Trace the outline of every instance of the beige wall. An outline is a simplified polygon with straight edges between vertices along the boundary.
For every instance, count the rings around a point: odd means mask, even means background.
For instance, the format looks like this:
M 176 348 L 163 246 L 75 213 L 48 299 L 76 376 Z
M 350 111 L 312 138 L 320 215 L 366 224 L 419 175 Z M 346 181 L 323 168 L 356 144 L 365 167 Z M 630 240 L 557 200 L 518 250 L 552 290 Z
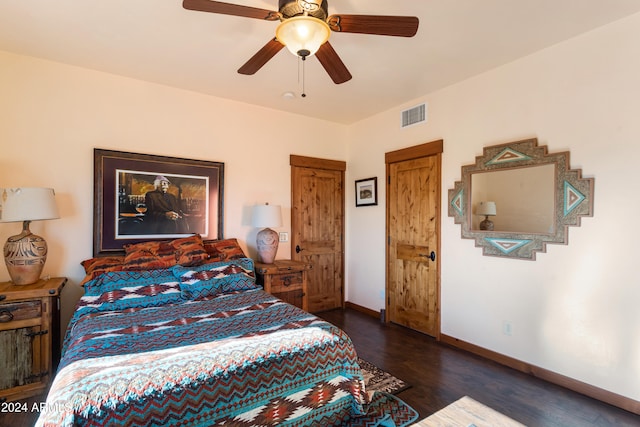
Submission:
M 384 152 L 440 139 L 444 140 L 442 179 L 441 289 L 442 329 L 443 333 L 637 400 L 640 396 L 640 274 L 637 267 L 638 220 L 640 180 L 636 174 L 640 147 L 640 48 L 640 18 L 639 14 L 424 97 L 349 127 L 348 181 L 373 176 L 384 177 Z M 447 192 L 461 176 L 461 165 L 473 164 L 484 146 L 535 137 L 552 152 L 570 150 L 572 168 L 581 168 L 585 177 L 595 177 L 595 217 L 583 219 L 580 227 L 569 229 L 569 245 L 551 245 L 532 262 L 483 256 L 473 241 L 460 238 L 460 226 L 447 216 Z M 384 307 L 385 197 L 383 186 L 378 207 L 354 208 L 353 193 L 348 200 L 347 251 L 348 300 L 375 310 Z M 429 123 L 400 131 L 398 124 L 401 109 L 416 105 L 420 101 L 428 101 Z M 502 333 L 503 320 L 513 323 L 511 337 Z
M 49 254 L 44 273 L 71 279 L 63 292 L 63 320 L 67 321 L 81 292 L 78 284 L 84 276 L 80 261 L 92 257 L 93 189 L 93 148 L 100 148 L 225 162 L 224 236 L 238 238 L 250 255 L 255 255 L 255 238 L 257 231 L 250 226 L 250 206 L 265 202 L 282 205 L 284 225 L 276 231 L 290 231 L 290 178 L 289 155 L 294 154 L 343 160 L 346 156 L 346 130 L 344 126 L 121 77 L 27 57 L 0 52 L 0 187 L 31 186 L 50 186 L 55 189 L 61 216 L 59 220 L 33 222 L 32 231 L 43 236 L 49 244 Z M 20 223 L 0 224 L 0 242 L 21 231 Z M 278 258 L 287 258 L 291 252 L 289 243 L 280 245 Z M 5 266 L 0 269 L 0 280 L 9 280 Z

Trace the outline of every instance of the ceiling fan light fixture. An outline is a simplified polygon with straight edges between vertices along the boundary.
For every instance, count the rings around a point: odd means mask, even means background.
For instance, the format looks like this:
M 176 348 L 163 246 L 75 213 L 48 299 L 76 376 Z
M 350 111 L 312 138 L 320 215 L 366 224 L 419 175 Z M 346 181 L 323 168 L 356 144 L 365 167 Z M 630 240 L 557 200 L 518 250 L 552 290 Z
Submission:
M 292 54 L 303 57 L 310 56 L 316 53 L 322 44 L 324 44 L 329 38 L 331 30 L 326 22 L 314 17 L 304 15 L 294 17 L 287 19 L 280 23 L 276 30 L 276 37 Z

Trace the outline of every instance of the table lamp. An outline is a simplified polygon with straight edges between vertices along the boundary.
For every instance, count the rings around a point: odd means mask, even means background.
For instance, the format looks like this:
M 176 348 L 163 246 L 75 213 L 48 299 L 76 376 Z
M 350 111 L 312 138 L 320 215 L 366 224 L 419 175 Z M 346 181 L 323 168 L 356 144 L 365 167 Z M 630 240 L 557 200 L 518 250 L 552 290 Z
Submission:
M 492 201 L 487 201 L 485 202 L 480 202 L 477 207 L 476 214 L 481 216 L 485 216 L 485 218 L 479 225 L 480 230 L 489 231 L 494 231 L 494 224 L 490 219 L 489 221 L 489 216 L 496 216 L 496 203 Z
M 269 227 L 278 227 L 282 226 L 282 222 L 281 207 L 276 205 L 271 205 L 267 204 L 254 206 L 252 214 L 252 222 L 253 226 L 258 228 L 265 227 L 257 235 L 257 249 L 260 260 L 264 263 L 269 264 L 273 264 L 278 249 L 279 241 L 278 233 Z
M 57 219 L 59 215 L 56 203 L 54 190 L 50 188 L 2 188 L 0 192 L 0 222 L 23 222 L 23 229 L 20 234 L 9 237 L 4 247 L 5 262 L 12 282 L 17 285 L 28 285 L 38 281 L 47 257 L 47 243 L 42 237 L 32 234 L 29 229 L 30 222 L 36 220 Z

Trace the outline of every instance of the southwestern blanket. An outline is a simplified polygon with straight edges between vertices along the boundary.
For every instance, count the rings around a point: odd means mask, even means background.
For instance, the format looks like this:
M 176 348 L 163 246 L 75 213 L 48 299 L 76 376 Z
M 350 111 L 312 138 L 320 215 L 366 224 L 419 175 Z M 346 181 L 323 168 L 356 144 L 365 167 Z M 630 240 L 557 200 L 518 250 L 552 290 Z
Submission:
M 234 279 L 215 292 L 200 292 L 198 279 L 211 280 L 217 273 L 211 273 L 213 268 L 224 269 L 229 265 L 209 265 L 206 273 L 173 269 L 106 273 L 87 283 L 65 337 L 62 359 L 37 426 L 173 425 L 178 426 L 223 425 L 237 426 L 302 425 L 330 426 L 347 424 L 365 414 L 369 400 L 355 350 L 349 337 L 340 329 L 257 288 L 241 270 L 249 266 L 237 263 L 229 276 L 245 275 L 240 284 Z

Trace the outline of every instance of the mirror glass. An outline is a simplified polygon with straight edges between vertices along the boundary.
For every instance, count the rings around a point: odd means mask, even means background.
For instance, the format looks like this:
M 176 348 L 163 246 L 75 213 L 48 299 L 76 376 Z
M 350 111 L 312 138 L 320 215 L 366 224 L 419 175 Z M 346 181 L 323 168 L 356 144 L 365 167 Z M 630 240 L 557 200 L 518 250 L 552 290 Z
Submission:
M 480 222 L 486 219 L 493 222 L 493 231 L 552 234 L 554 230 L 555 192 L 555 164 L 548 164 L 530 167 L 517 168 L 475 173 L 471 174 L 471 205 L 473 214 L 471 218 L 471 230 L 481 230 Z M 480 203 L 490 201 L 495 203 L 495 215 L 487 216 L 480 214 L 478 208 Z
M 482 155 L 477 157 L 475 163 L 462 166 L 461 180 L 454 183 L 454 188 L 449 190 L 448 210 L 455 223 L 461 225 L 463 239 L 474 239 L 477 247 L 481 247 L 484 255 L 521 259 L 535 260 L 536 252 L 545 252 L 547 244 L 568 244 L 568 226 L 579 226 L 582 216 L 593 216 L 593 178 L 583 178 L 580 169 L 571 169 L 569 165 L 569 152 L 548 153 L 546 146 L 538 146 L 536 138 L 509 143 L 484 147 Z

